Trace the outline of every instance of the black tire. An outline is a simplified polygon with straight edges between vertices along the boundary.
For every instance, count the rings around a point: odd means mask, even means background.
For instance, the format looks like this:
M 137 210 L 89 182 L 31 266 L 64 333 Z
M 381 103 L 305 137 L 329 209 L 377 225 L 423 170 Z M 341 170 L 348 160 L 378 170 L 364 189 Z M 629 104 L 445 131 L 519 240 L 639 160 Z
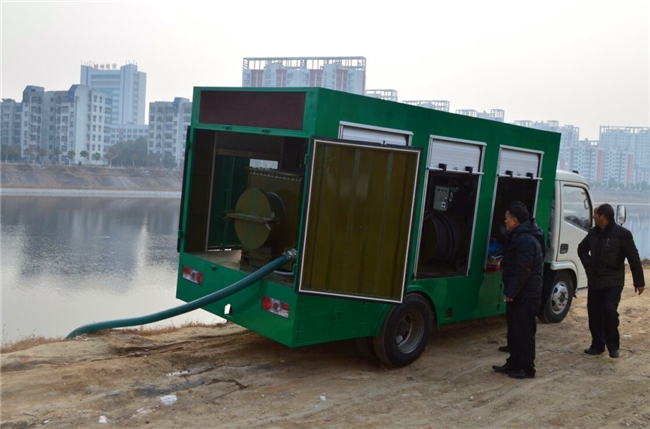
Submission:
M 569 311 L 572 303 L 575 285 L 570 274 L 564 271 L 560 271 L 555 274 L 554 279 L 550 286 L 550 290 L 541 306 L 538 317 L 543 323 L 559 323 L 565 318 Z
M 380 335 L 373 338 L 374 349 L 380 361 L 389 366 L 396 367 L 403 367 L 413 362 L 420 357 L 426 348 L 431 334 L 433 314 L 428 301 L 419 294 L 411 294 L 406 296 L 402 304 L 394 306 L 389 312 L 384 321 Z
M 356 338 L 356 344 L 357 348 L 362 356 L 367 359 L 374 361 L 378 360 L 378 357 L 374 349 L 373 337 L 362 337 L 360 338 Z

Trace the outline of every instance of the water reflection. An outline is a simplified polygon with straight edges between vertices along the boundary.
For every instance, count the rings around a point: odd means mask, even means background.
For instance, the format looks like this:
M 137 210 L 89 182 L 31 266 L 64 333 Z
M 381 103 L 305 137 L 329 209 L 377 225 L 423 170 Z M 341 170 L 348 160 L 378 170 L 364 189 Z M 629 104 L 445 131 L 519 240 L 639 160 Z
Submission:
M 176 249 L 179 201 L 175 199 L 160 199 L 3 196 L 0 207 L 0 222 L 2 261 L 2 309 L 3 339 L 8 340 L 27 335 L 62 336 L 81 325 L 97 321 L 144 315 L 182 304 L 175 296 L 178 255 Z M 162 323 L 182 324 L 187 319 L 211 322 L 218 320 L 209 313 L 199 310 Z

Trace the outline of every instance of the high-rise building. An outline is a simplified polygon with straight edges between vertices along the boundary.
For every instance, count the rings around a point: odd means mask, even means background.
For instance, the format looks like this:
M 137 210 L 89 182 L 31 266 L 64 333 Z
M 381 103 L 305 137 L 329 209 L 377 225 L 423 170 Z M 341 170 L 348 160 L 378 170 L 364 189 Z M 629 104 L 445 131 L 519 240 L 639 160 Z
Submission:
M 600 145 L 608 152 L 625 153 L 629 153 L 633 154 L 631 181 L 633 183 L 642 183 L 650 173 L 650 128 L 646 127 L 606 126 L 601 126 L 599 136 Z M 628 175 L 620 173 L 614 178 L 622 183 L 622 178 Z
M 146 73 L 138 71 L 137 64 L 126 64 L 118 69 L 116 64 L 88 64 L 81 66 L 81 73 L 80 84 L 89 86 L 95 91 L 105 92 L 112 101 L 112 105 L 110 121 L 110 125 L 123 125 L 127 124 L 144 125 L 145 121 Z
M 110 134 L 109 141 L 111 145 L 122 142 L 134 141 L 139 138 L 145 138 L 148 143 L 149 137 L 149 125 L 139 125 L 125 124 L 123 125 L 112 125 L 110 128 Z
M 269 57 L 265 58 L 243 58 L 242 86 L 247 87 L 321 87 L 363 95 L 365 93 L 366 65 L 366 57 Z
M 578 142 L 570 151 L 570 158 L 572 166 L 572 171 L 576 171 L 584 177 L 590 184 L 603 184 L 604 178 L 605 156 L 605 152 L 597 140 L 589 140 L 585 139 Z
M 448 112 L 450 111 L 450 102 L 446 100 L 404 100 L 403 103 L 426 108 Z
M 545 121 L 515 120 L 514 123 L 516 125 L 548 131 L 560 133 L 561 135 L 559 156 L 557 169 L 570 171 L 578 169 L 573 164 L 572 151 L 577 147 L 579 139 L 579 127 L 571 125 L 560 126 L 559 122 L 554 120 Z
M 173 102 L 159 101 L 149 103 L 149 134 L 148 153 L 156 154 L 160 154 L 164 162 L 166 154 L 174 157 L 174 162 L 176 167 L 182 166 L 184 161 L 186 136 L 188 127 L 191 123 L 192 102 L 185 98 L 176 97 Z
M 2 100 L 2 121 L 0 121 L 0 134 L 3 144 L 9 144 L 18 147 L 22 158 L 33 159 L 49 159 L 55 162 L 89 162 L 95 154 L 94 163 L 100 163 L 106 150 L 105 122 L 110 115 L 110 102 L 105 93 L 92 91 L 89 87 L 81 85 L 72 85 L 68 91 L 47 91 L 42 87 L 29 85 L 23 92 L 23 102 L 17 103 L 13 100 Z M 86 159 L 81 155 L 88 153 Z
M 22 103 L 16 101 L 12 99 L 7 98 L 0 101 L 0 144 L 4 145 L 13 146 L 20 148 L 21 144 L 21 132 L 22 128 L 21 124 L 22 116 Z
M 467 116 L 475 117 L 484 119 L 493 120 L 499 122 L 504 122 L 505 115 L 505 111 L 501 109 L 493 109 L 489 112 L 485 111 L 481 112 L 471 109 L 457 109 L 455 113 Z
M 393 89 L 369 89 L 365 91 L 365 95 L 375 98 L 391 101 L 398 102 L 398 92 Z

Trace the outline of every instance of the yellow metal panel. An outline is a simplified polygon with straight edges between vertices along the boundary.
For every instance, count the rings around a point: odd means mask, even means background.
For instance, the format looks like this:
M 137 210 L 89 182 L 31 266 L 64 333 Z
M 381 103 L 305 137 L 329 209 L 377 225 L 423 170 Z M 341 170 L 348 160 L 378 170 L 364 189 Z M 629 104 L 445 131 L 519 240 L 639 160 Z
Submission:
M 307 209 L 305 234 L 302 249 L 299 291 L 312 293 L 363 298 L 392 302 L 401 302 L 404 291 L 420 150 L 416 149 L 316 140 L 313 145 L 310 188 Z

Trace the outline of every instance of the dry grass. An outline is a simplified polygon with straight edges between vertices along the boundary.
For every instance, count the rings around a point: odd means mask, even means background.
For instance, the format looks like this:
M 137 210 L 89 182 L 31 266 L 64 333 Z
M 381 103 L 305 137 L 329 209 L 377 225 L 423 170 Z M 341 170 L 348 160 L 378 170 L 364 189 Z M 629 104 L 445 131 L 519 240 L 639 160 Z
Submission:
M 26 337 L 22 337 L 17 339 L 18 340 L 4 342 L 4 338 L 0 348 L 0 354 L 9 353 L 23 350 L 40 345 L 55 342 L 63 340 L 61 337 L 48 338 L 37 336 L 32 334 Z
M 179 326 L 172 325 L 164 326 L 150 326 L 144 325 L 134 328 L 124 328 L 116 329 L 125 332 L 134 333 L 143 336 L 150 336 L 168 333 L 176 331 L 180 329 L 194 327 L 214 327 L 219 328 L 225 326 L 226 323 L 219 323 L 211 324 L 195 321 L 187 321 Z M 9 353 L 28 349 L 39 345 L 61 341 L 65 341 L 63 337 L 56 337 L 46 338 L 32 334 L 25 337 L 20 337 L 13 341 L 2 341 L 0 348 L 0 354 Z M 93 335 L 105 335 L 114 330 L 104 330 L 91 333 Z

